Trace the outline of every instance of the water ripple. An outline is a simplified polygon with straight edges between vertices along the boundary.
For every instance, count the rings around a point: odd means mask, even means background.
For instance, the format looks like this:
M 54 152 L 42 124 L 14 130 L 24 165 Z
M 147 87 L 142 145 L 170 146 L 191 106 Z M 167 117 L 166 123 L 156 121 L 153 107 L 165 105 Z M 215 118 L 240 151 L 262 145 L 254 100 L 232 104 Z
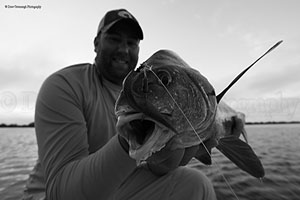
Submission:
M 242 171 L 218 151 L 213 148 L 212 155 L 214 160 L 212 166 L 205 166 L 198 161 L 194 160 L 188 166 L 201 170 L 209 177 L 213 184 L 219 200 L 234 200 L 236 199 L 230 190 L 224 179 L 225 176 L 230 185 L 240 200 L 300 200 L 300 125 L 261 125 L 257 126 L 246 126 L 250 144 L 261 160 L 264 166 L 266 175 L 262 182 Z M 15 128 L 13 129 L 0 129 L 0 199 L 16 199 L 21 196 L 24 185 L 33 166 L 37 157 L 37 147 L 34 129 L 30 128 Z

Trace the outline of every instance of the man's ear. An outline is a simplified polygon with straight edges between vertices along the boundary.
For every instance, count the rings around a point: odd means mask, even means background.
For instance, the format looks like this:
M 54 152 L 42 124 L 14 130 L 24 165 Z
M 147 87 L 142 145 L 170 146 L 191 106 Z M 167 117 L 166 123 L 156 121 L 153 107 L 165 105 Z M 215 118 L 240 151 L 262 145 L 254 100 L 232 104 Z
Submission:
M 98 53 L 97 52 L 99 43 L 99 38 L 101 37 L 97 36 L 96 36 L 94 40 L 94 52 Z

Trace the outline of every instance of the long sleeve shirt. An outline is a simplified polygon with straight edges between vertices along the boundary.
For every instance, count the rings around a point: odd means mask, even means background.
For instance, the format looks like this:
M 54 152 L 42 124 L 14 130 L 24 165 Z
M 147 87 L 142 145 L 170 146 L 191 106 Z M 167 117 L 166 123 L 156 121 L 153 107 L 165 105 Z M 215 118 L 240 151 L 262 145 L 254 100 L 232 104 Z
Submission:
M 46 182 L 46 195 L 47 199 L 62 199 L 66 200 L 70 199 L 74 200 L 79 199 L 107 199 L 121 184 L 125 179 L 135 168 L 135 161 L 128 156 L 119 143 L 115 130 L 116 118 L 114 112 L 114 106 L 121 87 L 99 78 L 95 65 L 87 64 L 80 64 L 65 68 L 53 74 L 46 79 L 41 88 L 36 102 L 35 123 L 37 140 L 39 152 L 38 153 L 41 166 L 38 170 L 43 170 Z

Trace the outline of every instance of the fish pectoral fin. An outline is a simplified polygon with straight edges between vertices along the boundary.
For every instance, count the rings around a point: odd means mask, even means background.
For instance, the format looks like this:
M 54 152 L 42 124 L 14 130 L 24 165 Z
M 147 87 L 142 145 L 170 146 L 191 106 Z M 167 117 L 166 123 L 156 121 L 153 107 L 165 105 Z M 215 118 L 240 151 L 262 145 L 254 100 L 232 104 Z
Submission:
M 210 165 L 212 164 L 211 157 L 211 151 L 210 149 L 210 153 L 206 152 L 200 155 L 196 155 L 195 158 L 201 162 L 206 165 Z
M 211 153 L 211 149 L 217 145 L 218 144 L 215 138 L 210 138 L 199 145 L 199 148 L 195 156 L 193 156 L 201 162 L 207 165 L 211 165 L 212 164 Z
M 220 143 L 215 147 L 220 151 L 229 159 L 241 169 L 245 171 L 251 175 L 257 178 L 261 178 L 264 177 L 264 169 L 261 162 L 253 150 L 248 144 L 241 140 L 237 137 L 232 136 L 228 136 L 228 137 L 221 138 L 218 142 Z

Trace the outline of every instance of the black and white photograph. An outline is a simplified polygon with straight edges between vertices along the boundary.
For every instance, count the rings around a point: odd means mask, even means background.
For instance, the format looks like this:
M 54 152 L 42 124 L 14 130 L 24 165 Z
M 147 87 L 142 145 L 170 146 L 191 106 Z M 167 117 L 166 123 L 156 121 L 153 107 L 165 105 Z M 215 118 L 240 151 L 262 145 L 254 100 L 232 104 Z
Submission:
M 206 0 L 100 0 L 80 1 L 62 0 L 0 0 L 0 200 L 208 200 L 300 200 L 300 11 L 300 2 L 296 0 L 223 0 L 210 1 Z

